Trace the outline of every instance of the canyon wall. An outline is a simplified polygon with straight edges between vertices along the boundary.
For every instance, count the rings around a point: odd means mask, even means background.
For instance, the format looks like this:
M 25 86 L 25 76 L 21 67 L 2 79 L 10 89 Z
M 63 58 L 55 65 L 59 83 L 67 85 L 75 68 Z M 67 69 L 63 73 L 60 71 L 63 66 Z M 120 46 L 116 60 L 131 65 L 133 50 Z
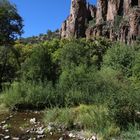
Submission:
M 88 4 L 87 6 L 86 0 L 72 0 L 71 3 L 71 7 L 70 14 L 67 19 L 66 19 L 62 25 L 61 33 L 61 37 L 64 38 L 77 37 L 75 38 L 81 37 L 85 37 L 85 34 L 87 21 L 91 20 L 92 18 L 96 16 L 95 11 L 96 13 L 96 7 L 93 6 Z
M 137 39 L 140 35 L 140 0 L 98 0 L 97 3 L 97 7 L 86 2 L 88 1 L 84 0 L 72 0 L 71 3 L 71 7 L 70 14 L 67 19 L 66 19 L 62 25 L 61 32 L 61 38 L 81 38 L 79 37 L 93 38 L 97 36 L 101 36 L 106 37 L 112 40 L 116 40 L 130 44 L 136 41 Z

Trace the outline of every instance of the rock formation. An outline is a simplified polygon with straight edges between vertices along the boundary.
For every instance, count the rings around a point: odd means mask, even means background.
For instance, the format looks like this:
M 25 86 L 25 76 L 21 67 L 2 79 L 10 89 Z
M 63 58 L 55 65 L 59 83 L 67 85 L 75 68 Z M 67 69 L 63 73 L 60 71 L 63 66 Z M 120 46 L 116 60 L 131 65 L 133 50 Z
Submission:
M 119 40 L 126 43 L 130 44 L 136 41 L 137 37 L 139 37 L 140 35 L 140 0 L 98 0 L 97 3 L 97 7 L 90 4 L 85 1 L 87 0 L 72 0 L 71 5 L 70 16 L 64 22 L 62 25 L 61 32 L 61 37 L 64 38 L 68 38 L 73 37 L 77 38 L 81 37 L 92 38 L 96 36 L 103 36 L 108 38 L 112 40 Z
M 96 22 L 98 25 L 101 21 L 102 22 L 106 20 L 107 11 L 108 7 L 108 0 L 98 0 L 97 3 L 97 9 Z
M 118 15 L 121 16 L 123 15 L 123 2 L 125 1 L 121 0 L 109 0 L 108 3 L 107 17 L 107 21 L 111 20 L 114 21 L 116 16 Z
M 61 33 L 61 37 L 64 38 L 77 37 L 75 38 L 81 37 L 85 37 L 85 33 L 87 26 L 87 22 L 93 18 L 97 17 L 96 16 L 96 7 L 86 3 L 86 0 L 72 0 L 71 3 L 70 17 L 69 15 L 67 19 L 66 19 L 62 25 Z
M 75 38 L 81 37 L 85 37 L 86 23 L 89 20 L 93 17 L 95 16 L 94 10 L 96 11 L 94 7 L 90 5 L 87 6 L 86 0 L 72 0 L 71 5 L 70 16 L 66 19 L 68 20 L 65 20 L 62 26 L 61 35 L 61 37 L 67 38 L 72 37 L 77 37 Z

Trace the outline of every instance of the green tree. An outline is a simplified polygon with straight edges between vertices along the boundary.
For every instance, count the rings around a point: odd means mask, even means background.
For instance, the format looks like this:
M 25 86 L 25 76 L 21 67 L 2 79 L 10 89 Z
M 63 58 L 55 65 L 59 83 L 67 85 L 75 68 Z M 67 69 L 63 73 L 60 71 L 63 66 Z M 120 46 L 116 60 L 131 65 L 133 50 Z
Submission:
M 88 67 L 93 66 L 100 70 L 102 62 L 103 61 L 103 57 L 108 48 L 111 46 L 111 43 L 104 39 L 100 38 L 95 40 L 94 39 L 94 43 L 92 40 L 87 41 L 84 39 L 77 40 L 73 40 L 69 42 L 64 43 L 64 45 L 61 50 L 61 56 L 60 56 L 62 68 L 69 68 L 75 66 L 77 66 L 83 64 L 87 66 Z
M 51 53 L 50 55 L 48 48 L 42 45 L 36 45 L 38 46 L 34 46 L 34 48 L 33 48 L 31 53 L 29 57 L 27 57 L 25 61 L 22 65 L 22 69 L 21 69 L 23 77 L 26 79 L 24 80 L 30 80 L 38 82 L 38 81 L 42 81 L 42 82 L 46 80 L 53 81 L 55 80 L 55 73 L 51 57 Z
M 135 52 L 133 48 L 129 46 L 118 43 L 116 45 L 112 45 L 114 46 L 108 50 L 104 58 L 104 66 L 107 67 L 114 68 L 112 69 L 117 70 L 121 72 L 124 76 L 128 76 L 128 77 L 132 76 L 132 69 L 133 63 L 135 59 Z
M 13 53 L 14 54 L 17 61 L 18 63 L 18 54 L 13 47 L 14 41 L 17 39 L 18 35 L 21 35 L 23 31 L 22 29 L 23 25 L 22 23 L 22 19 L 18 13 L 15 5 L 13 5 L 7 0 L 1 0 L 0 3 L 0 47 L 1 51 L 0 56 L 0 89 L 2 89 L 2 83 L 4 78 L 3 78 L 7 73 L 6 71 L 7 67 L 9 67 L 9 71 L 11 70 L 10 66 L 8 66 L 8 62 L 10 61 L 8 55 L 9 57 L 9 53 Z
M 17 39 L 17 36 L 22 34 L 23 33 L 22 26 L 23 28 L 22 20 L 21 16 L 18 13 L 15 5 L 13 5 L 7 0 L 1 0 L 0 3 L 0 45 L 8 45 L 12 44 L 15 39 Z

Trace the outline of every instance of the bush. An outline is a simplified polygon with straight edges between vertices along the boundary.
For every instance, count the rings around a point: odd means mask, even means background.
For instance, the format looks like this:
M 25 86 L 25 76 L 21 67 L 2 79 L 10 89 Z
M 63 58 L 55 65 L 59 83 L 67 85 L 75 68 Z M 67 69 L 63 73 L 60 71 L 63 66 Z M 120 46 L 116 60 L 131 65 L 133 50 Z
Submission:
M 120 88 L 121 87 L 118 82 L 119 81 L 115 80 L 116 72 L 112 70 L 103 70 L 99 72 L 98 71 L 93 69 L 89 69 L 84 66 L 78 66 L 71 69 L 63 71 L 63 73 L 61 74 L 59 82 L 54 86 L 53 87 L 50 83 L 44 82 L 45 83 L 39 82 L 33 82 L 29 81 L 14 83 L 8 88 L 3 91 L 3 95 L 2 95 L 4 103 L 8 106 L 9 106 L 13 107 L 18 105 L 29 106 L 39 107 L 46 106 L 57 106 L 61 107 L 68 106 L 76 106 L 80 104 L 90 104 L 94 103 L 98 104 L 107 102 L 112 93 L 116 93 Z
M 90 19 L 88 26 L 90 27 L 94 27 L 96 24 L 96 19 L 94 17 L 91 21 Z
M 99 38 L 99 39 L 92 41 L 87 41 L 83 39 L 79 40 L 72 40 L 71 42 L 67 43 L 62 47 L 60 55 L 60 61 L 62 69 L 62 70 L 68 68 L 66 69 L 70 69 L 72 67 L 77 66 L 84 65 L 88 67 L 93 66 L 96 68 L 100 69 L 103 58 L 104 55 L 107 50 L 111 45 L 112 44 L 108 41 L 102 38 Z
M 114 31 L 117 32 L 119 31 L 119 28 L 121 23 L 123 19 L 122 20 L 122 16 L 115 16 L 114 23 Z
M 38 46 L 33 49 L 31 54 L 30 57 L 28 57 L 22 65 L 22 72 L 23 78 L 24 78 L 28 80 L 39 81 L 52 80 L 53 78 L 53 71 L 52 67 L 53 69 L 50 53 L 49 55 L 48 49 L 47 47 L 39 46 Z
M 124 76 L 128 76 L 128 77 L 132 76 L 132 69 L 133 63 L 135 59 L 135 52 L 133 48 L 125 45 L 120 44 L 116 44 L 116 45 L 109 49 L 108 50 L 104 58 L 103 66 L 104 64 L 104 66 L 113 68 L 115 70 L 122 72 L 122 73 Z
M 131 87 L 124 89 L 121 89 L 118 93 L 113 95 L 111 99 L 110 97 L 111 100 L 108 105 L 109 109 L 110 115 L 114 121 L 115 121 L 117 125 L 121 127 L 123 129 L 127 129 L 129 124 L 130 124 L 134 125 L 137 121 L 139 124 L 140 120 L 139 117 L 138 117 L 136 112 L 139 110 L 140 103 L 139 102 L 140 98 L 139 91 L 135 90 Z
M 129 125 L 128 130 L 127 131 L 123 131 L 120 136 L 120 139 L 127 140 L 139 140 L 140 136 L 139 131 L 140 130 L 139 125 L 135 124 L 133 127 L 133 125 Z
M 134 61 L 132 69 L 133 73 L 133 75 L 139 82 L 140 78 L 140 70 L 139 72 L 140 66 L 140 59 L 139 55 L 140 57 L 140 53 L 139 50 L 135 57 L 135 61 Z
M 40 83 L 23 82 L 19 83 L 16 82 L 12 84 L 10 88 L 5 90 L 1 96 L 1 99 L 6 106 L 11 108 L 12 109 L 16 107 L 22 109 L 32 109 L 36 108 L 40 109 L 45 107 L 46 106 L 50 106 L 55 105 L 57 104 L 56 100 L 55 93 L 51 85 L 52 84 L 44 84 L 40 82 Z

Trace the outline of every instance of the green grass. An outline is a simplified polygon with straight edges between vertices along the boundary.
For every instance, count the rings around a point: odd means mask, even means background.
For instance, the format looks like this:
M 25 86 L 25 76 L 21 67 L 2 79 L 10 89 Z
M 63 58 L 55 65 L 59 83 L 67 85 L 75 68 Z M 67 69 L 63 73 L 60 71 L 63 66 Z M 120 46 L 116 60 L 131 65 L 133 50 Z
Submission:
M 103 106 L 99 106 L 91 105 L 90 106 L 84 105 L 80 105 L 80 106 L 73 108 L 61 108 L 63 109 L 58 108 L 50 109 L 46 111 L 44 118 L 44 122 L 47 124 L 49 124 L 51 122 L 58 126 L 62 125 L 62 126 L 71 130 L 76 129 L 80 130 L 91 131 L 99 135 L 102 139 L 107 139 L 105 138 L 115 136 L 119 134 L 119 129 L 111 120 L 108 114 L 108 110 L 107 108 Z
M 9 109 L 4 105 L 6 104 L 0 104 L 0 114 L 3 114 L 9 112 Z
M 22 82 L 20 83 L 14 82 L 9 89 L 4 90 L 0 97 L 0 102 L 3 102 L 8 108 L 13 109 L 16 105 L 31 106 L 38 108 L 40 106 L 45 106 L 47 104 L 49 107 L 49 103 L 55 101 L 54 98 L 56 98 L 52 95 L 54 95 L 53 88 L 49 84 L 46 86 L 41 83 L 36 84 L 36 83 L 27 82 Z
M 139 125 L 135 125 L 135 126 L 130 125 L 127 131 L 123 131 L 121 134 L 120 139 L 125 140 L 139 140 L 140 138 L 140 130 Z

